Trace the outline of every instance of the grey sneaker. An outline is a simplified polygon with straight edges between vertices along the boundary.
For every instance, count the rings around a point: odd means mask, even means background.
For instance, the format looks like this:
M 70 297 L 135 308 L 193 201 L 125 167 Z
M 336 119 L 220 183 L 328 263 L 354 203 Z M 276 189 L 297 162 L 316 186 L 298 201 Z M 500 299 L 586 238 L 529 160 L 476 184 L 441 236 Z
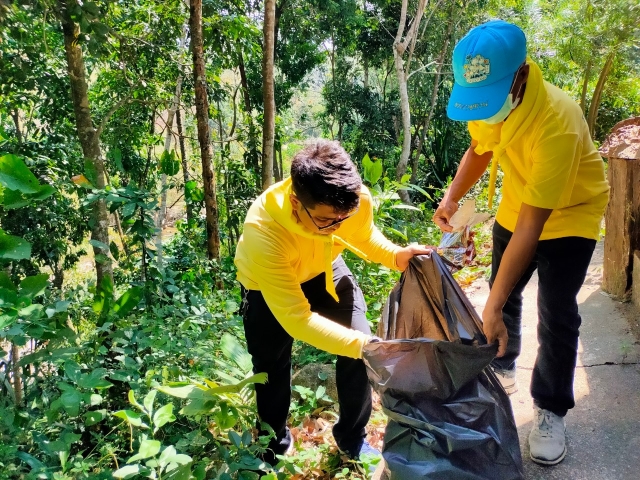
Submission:
M 518 388 L 516 376 L 516 370 L 504 370 L 492 367 L 492 369 L 507 394 L 510 395 L 517 392 Z
M 564 418 L 557 415 L 547 410 L 534 407 L 535 411 L 534 426 L 529 436 L 530 456 L 531 460 L 537 463 L 547 465 L 553 465 L 557 464 L 563 460 L 567 453 L 565 437 L 566 428 Z

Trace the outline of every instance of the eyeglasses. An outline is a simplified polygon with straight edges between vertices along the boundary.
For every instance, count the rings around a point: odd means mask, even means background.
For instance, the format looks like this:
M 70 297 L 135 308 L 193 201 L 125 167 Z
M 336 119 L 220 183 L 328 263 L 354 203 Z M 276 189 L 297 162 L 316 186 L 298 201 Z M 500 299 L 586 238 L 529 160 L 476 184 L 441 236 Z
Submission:
M 351 213 L 343 217 L 340 217 L 329 224 L 324 226 L 320 226 L 315 222 L 314 218 L 308 210 L 305 205 L 300 202 L 300 203 L 307 214 L 316 228 L 320 231 L 330 228 L 341 223 L 356 214 L 359 210 L 359 206 Z

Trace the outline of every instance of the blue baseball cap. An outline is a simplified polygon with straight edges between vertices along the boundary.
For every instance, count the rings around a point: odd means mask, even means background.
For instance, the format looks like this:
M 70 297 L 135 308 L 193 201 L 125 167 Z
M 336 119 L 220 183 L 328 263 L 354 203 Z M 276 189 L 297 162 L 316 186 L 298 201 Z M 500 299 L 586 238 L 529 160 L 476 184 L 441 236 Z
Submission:
M 483 120 L 496 114 L 504 104 L 513 82 L 516 72 L 526 59 L 526 39 L 522 30 L 517 26 L 501 20 L 493 20 L 473 28 L 467 34 L 454 48 L 453 59 L 454 85 L 447 109 L 447 116 L 453 120 L 466 121 Z

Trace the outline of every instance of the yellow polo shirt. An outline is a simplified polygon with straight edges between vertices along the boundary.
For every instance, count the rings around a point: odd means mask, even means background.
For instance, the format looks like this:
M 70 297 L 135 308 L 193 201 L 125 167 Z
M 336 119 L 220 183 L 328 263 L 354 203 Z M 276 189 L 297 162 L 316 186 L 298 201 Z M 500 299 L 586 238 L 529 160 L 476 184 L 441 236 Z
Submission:
M 537 207 L 553 210 L 543 229 L 540 240 L 575 236 L 598 240 L 601 221 L 608 199 L 609 186 L 605 174 L 604 163 L 594 145 L 581 109 L 576 102 L 560 89 L 544 81 L 547 99 L 528 130 L 508 145 L 498 164 L 504 173 L 501 200 L 496 217 L 497 222 L 510 231 L 514 231 L 522 202 Z
M 238 281 L 247 289 L 261 291 L 267 305 L 277 320 L 291 336 L 328 352 L 354 358 L 360 358 L 363 347 L 369 336 L 361 332 L 344 327 L 312 311 L 310 305 L 301 288 L 301 284 L 323 273 L 328 275 L 327 291 L 335 296 L 331 264 L 346 247 L 361 257 L 397 270 L 396 255 L 401 248 L 385 238 L 373 223 L 373 200 L 366 186 L 361 186 L 359 211 L 343 222 L 333 235 L 320 235 L 306 229 L 296 218 L 289 197 L 292 192 L 291 179 L 287 179 L 272 186 L 253 203 L 247 214 L 242 235 L 237 246 L 235 260 Z

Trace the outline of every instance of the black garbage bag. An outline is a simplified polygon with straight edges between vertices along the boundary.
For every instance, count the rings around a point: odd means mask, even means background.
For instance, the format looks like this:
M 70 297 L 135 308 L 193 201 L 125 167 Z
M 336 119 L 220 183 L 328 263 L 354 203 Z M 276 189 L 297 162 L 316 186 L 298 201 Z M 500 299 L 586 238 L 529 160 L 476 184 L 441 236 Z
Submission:
M 460 480 L 506 480 L 523 478 L 523 468 L 517 431 L 509 399 L 489 366 L 497 351 L 497 345 L 487 345 L 478 315 L 437 254 L 414 258 L 389 296 L 377 333 L 384 341 L 366 345 L 363 356 L 370 380 L 381 397 L 383 408 L 389 419 L 384 438 L 383 454 L 389 479 L 393 480 L 433 479 Z

